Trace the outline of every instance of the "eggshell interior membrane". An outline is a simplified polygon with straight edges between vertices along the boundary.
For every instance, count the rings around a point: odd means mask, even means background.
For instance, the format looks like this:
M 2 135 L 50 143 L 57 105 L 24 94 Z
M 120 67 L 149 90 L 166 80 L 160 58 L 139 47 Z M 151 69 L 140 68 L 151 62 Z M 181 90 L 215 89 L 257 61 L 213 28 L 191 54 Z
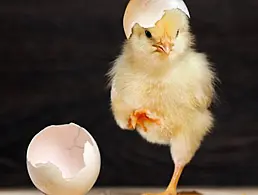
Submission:
M 100 169 L 100 155 L 98 147 L 92 136 L 84 129 L 73 123 L 63 125 L 54 125 L 47 127 L 38 133 L 32 140 L 27 151 L 27 166 L 29 174 L 35 186 L 48 195 L 68 195 L 72 193 L 74 195 L 85 193 L 93 186 L 97 179 Z
M 127 38 L 129 38 L 131 34 L 133 25 L 136 23 L 145 28 L 149 28 L 154 26 L 157 21 L 161 19 L 165 12 L 164 13 L 165 10 L 178 9 L 182 10 L 189 18 L 191 16 L 190 15 L 187 7 L 183 0 L 130 0 L 127 6 L 124 14 L 123 23 L 124 31 Z

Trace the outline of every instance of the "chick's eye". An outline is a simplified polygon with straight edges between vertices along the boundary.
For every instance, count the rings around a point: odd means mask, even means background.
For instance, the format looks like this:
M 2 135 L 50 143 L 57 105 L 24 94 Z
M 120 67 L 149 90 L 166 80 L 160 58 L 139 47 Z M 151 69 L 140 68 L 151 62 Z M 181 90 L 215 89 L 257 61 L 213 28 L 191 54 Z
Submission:
M 179 34 L 179 30 L 177 30 L 176 36 L 177 38 Z
M 147 30 L 145 30 L 145 35 L 149 38 L 153 37 L 152 36 L 152 34 Z

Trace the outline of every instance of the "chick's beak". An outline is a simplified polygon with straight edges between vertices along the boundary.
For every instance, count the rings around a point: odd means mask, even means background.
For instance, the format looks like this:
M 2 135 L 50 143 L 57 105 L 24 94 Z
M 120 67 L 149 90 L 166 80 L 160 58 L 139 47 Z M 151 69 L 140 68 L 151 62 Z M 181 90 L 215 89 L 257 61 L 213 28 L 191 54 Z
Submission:
M 160 42 L 152 46 L 156 47 L 156 49 L 158 52 L 162 52 L 168 55 L 169 55 L 172 50 L 172 48 L 174 44 L 169 41 L 162 41 L 164 42 Z

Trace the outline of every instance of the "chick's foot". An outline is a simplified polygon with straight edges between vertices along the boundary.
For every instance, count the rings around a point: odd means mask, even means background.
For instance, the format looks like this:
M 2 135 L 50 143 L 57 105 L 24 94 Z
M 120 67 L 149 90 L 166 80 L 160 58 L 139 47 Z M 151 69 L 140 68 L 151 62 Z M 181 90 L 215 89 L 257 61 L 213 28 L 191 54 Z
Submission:
M 136 110 L 132 113 L 131 114 L 128 121 L 128 128 L 131 129 L 135 129 L 138 124 L 146 133 L 147 131 L 147 129 L 145 125 L 145 122 L 153 123 L 157 123 L 155 124 L 160 125 L 160 119 L 159 119 L 152 114 L 149 110 L 145 109 L 140 109 Z
M 185 191 L 176 193 L 178 192 L 174 191 L 163 191 L 165 192 L 155 193 L 144 193 L 141 195 L 203 195 L 200 193 L 195 191 L 191 191 L 187 192 Z
M 176 191 L 163 191 L 165 192 L 153 193 L 144 193 L 141 195 L 177 195 Z
M 202 194 L 196 191 L 191 191 L 187 192 L 185 191 L 181 191 L 183 192 L 178 192 L 177 195 L 202 195 Z

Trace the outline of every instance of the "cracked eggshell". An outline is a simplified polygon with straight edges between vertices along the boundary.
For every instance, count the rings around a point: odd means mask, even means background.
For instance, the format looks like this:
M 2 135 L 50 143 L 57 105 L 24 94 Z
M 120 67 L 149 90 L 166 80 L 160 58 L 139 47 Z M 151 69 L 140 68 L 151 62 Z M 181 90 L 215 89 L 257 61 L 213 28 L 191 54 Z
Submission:
M 82 195 L 88 192 L 94 185 L 98 177 L 100 170 L 101 161 L 99 149 L 94 139 L 87 130 L 73 123 L 62 125 L 52 125 L 47 127 L 34 136 L 29 145 L 27 152 L 27 167 L 29 175 L 34 185 L 41 191 L 47 195 Z
M 123 23 L 124 31 L 127 38 L 127 39 L 130 37 L 132 28 L 134 25 L 136 23 L 145 28 L 153 27 L 157 21 L 161 19 L 164 14 L 164 10 L 178 9 L 182 10 L 189 18 L 190 14 L 186 5 L 183 0 L 130 0 L 127 6 L 124 14 Z

